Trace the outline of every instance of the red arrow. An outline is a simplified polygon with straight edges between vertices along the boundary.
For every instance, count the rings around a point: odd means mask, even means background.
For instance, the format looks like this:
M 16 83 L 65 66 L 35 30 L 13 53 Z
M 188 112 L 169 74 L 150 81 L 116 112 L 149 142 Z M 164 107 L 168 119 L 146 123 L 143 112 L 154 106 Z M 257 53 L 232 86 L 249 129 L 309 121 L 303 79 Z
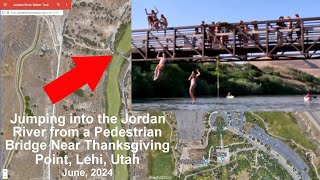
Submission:
M 89 57 L 71 57 L 76 65 L 76 67 L 66 73 L 50 83 L 44 86 L 44 90 L 53 103 L 54 104 L 58 102 L 86 84 L 88 84 L 91 90 L 94 91 L 104 72 L 108 66 L 112 56 L 93 56 Z

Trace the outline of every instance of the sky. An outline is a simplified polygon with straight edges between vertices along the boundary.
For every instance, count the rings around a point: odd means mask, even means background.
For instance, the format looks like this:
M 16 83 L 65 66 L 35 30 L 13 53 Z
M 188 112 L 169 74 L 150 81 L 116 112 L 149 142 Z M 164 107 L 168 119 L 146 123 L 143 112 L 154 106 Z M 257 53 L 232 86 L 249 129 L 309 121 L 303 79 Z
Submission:
M 147 19 L 144 8 L 145 9 L 146 7 L 149 13 L 156 6 L 159 11 L 158 19 L 162 13 L 168 19 L 169 27 L 178 26 L 188 26 L 199 25 L 203 19 L 206 23 L 217 22 L 239 22 L 240 20 L 247 21 L 251 21 L 255 20 L 259 21 L 266 20 L 274 20 L 279 18 L 279 16 L 290 16 L 292 19 L 295 13 L 299 13 L 300 17 L 320 17 L 320 0 L 219 0 L 221 1 L 215 0 L 132 0 L 132 29 L 144 29 L 148 28 Z

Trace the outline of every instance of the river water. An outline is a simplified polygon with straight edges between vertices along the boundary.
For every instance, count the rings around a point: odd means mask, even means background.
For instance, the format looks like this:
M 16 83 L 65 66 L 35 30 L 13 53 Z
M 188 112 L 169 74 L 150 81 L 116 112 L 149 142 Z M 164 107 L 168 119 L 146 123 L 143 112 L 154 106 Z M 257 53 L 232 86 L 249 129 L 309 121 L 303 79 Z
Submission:
M 215 111 L 221 110 L 226 111 L 309 111 L 320 110 L 320 96 L 314 98 L 309 102 L 304 102 L 303 96 L 245 96 L 241 97 L 236 97 L 233 99 L 221 98 L 197 98 L 196 104 L 192 104 L 190 98 L 175 98 L 153 99 L 145 99 L 133 100 L 132 109 L 137 111 L 154 110 L 164 111 L 181 110 L 192 110 Z

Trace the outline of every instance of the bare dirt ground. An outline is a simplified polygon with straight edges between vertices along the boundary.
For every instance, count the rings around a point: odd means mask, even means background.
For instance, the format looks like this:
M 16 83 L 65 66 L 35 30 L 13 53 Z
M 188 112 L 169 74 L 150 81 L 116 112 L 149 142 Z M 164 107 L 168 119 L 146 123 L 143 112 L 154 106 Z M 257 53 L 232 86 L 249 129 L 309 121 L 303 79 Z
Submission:
M 283 60 L 279 61 L 275 61 L 271 62 L 272 61 L 250 62 L 250 63 L 255 65 L 259 67 L 268 66 L 274 66 L 279 68 L 283 67 L 292 68 L 302 71 L 315 76 L 318 77 L 320 77 L 320 60 Z
M 15 113 L 19 114 L 20 112 L 18 96 L 15 89 L 15 68 L 19 55 L 24 51 L 29 48 L 32 42 L 35 35 L 35 29 L 37 21 L 36 17 L 19 16 L 21 17 L 3 17 L 3 28 L 3 39 L 4 49 L 1 80 L 2 80 L 3 93 L 2 96 L 3 102 L 2 111 L 3 121 L 2 127 L 6 127 L 2 129 L 3 133 L 3 140 L 9 139 L 13 139 L 12 131 L 13 125 L 8 121 L 12 119 Z M 12 163 L 9 167 L 9 175 L 11 175 L 12 179 L 20 179 L 23 177 L 27 178 L 30 177 L 38 177 L 38 172 L 28 172 L 29 168 L 35 168 L 39 169 L 39 166 L 27 166 L 26 162 L 29 162 L 34 159 L 30 156 L 30 153 L 22 153 L 17 150 L 14 154 L 15 158 Z M 8 156 L 8 151 L 4 151 L 0 152 L 3 154 L 3 163 Z M 5 147 L 5 141 L 2 141 L 2 147 Z M 16 177 L 12 177 L 14 173 L 18 175 Z

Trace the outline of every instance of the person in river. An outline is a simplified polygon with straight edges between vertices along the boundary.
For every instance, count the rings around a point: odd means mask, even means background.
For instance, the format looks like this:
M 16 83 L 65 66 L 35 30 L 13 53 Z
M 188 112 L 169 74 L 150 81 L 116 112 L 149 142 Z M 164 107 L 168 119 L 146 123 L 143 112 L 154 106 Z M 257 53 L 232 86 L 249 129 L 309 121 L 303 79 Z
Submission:
M 195 71 L 197 72 L 193 71 L 192 72 L 188 79 L 190 82 L 189 92 L 190 96 L 192 99 L 192 104 L 196 103 L 195 102 L 195 98 L 196 99 L 194 94 L 195 92 L 196 83 L 196 79 L 200 76 L 200 73 L 198 69 Z
M 306 96 L 305 94 L 305 98 L 311 98 L 313 96 L 309 93 L 308 92 Z
M 166 56 L 164 51 L 163 50 L 162 55 L 161 57 L 160 54 L 162 52 L 158 52 L 157 59 L 159 59 L 159 63 L 156 67 L 154 73 L 154 81 L 156 81 L 159 77 L 161 71 L 164 67 L 166 62 Z

